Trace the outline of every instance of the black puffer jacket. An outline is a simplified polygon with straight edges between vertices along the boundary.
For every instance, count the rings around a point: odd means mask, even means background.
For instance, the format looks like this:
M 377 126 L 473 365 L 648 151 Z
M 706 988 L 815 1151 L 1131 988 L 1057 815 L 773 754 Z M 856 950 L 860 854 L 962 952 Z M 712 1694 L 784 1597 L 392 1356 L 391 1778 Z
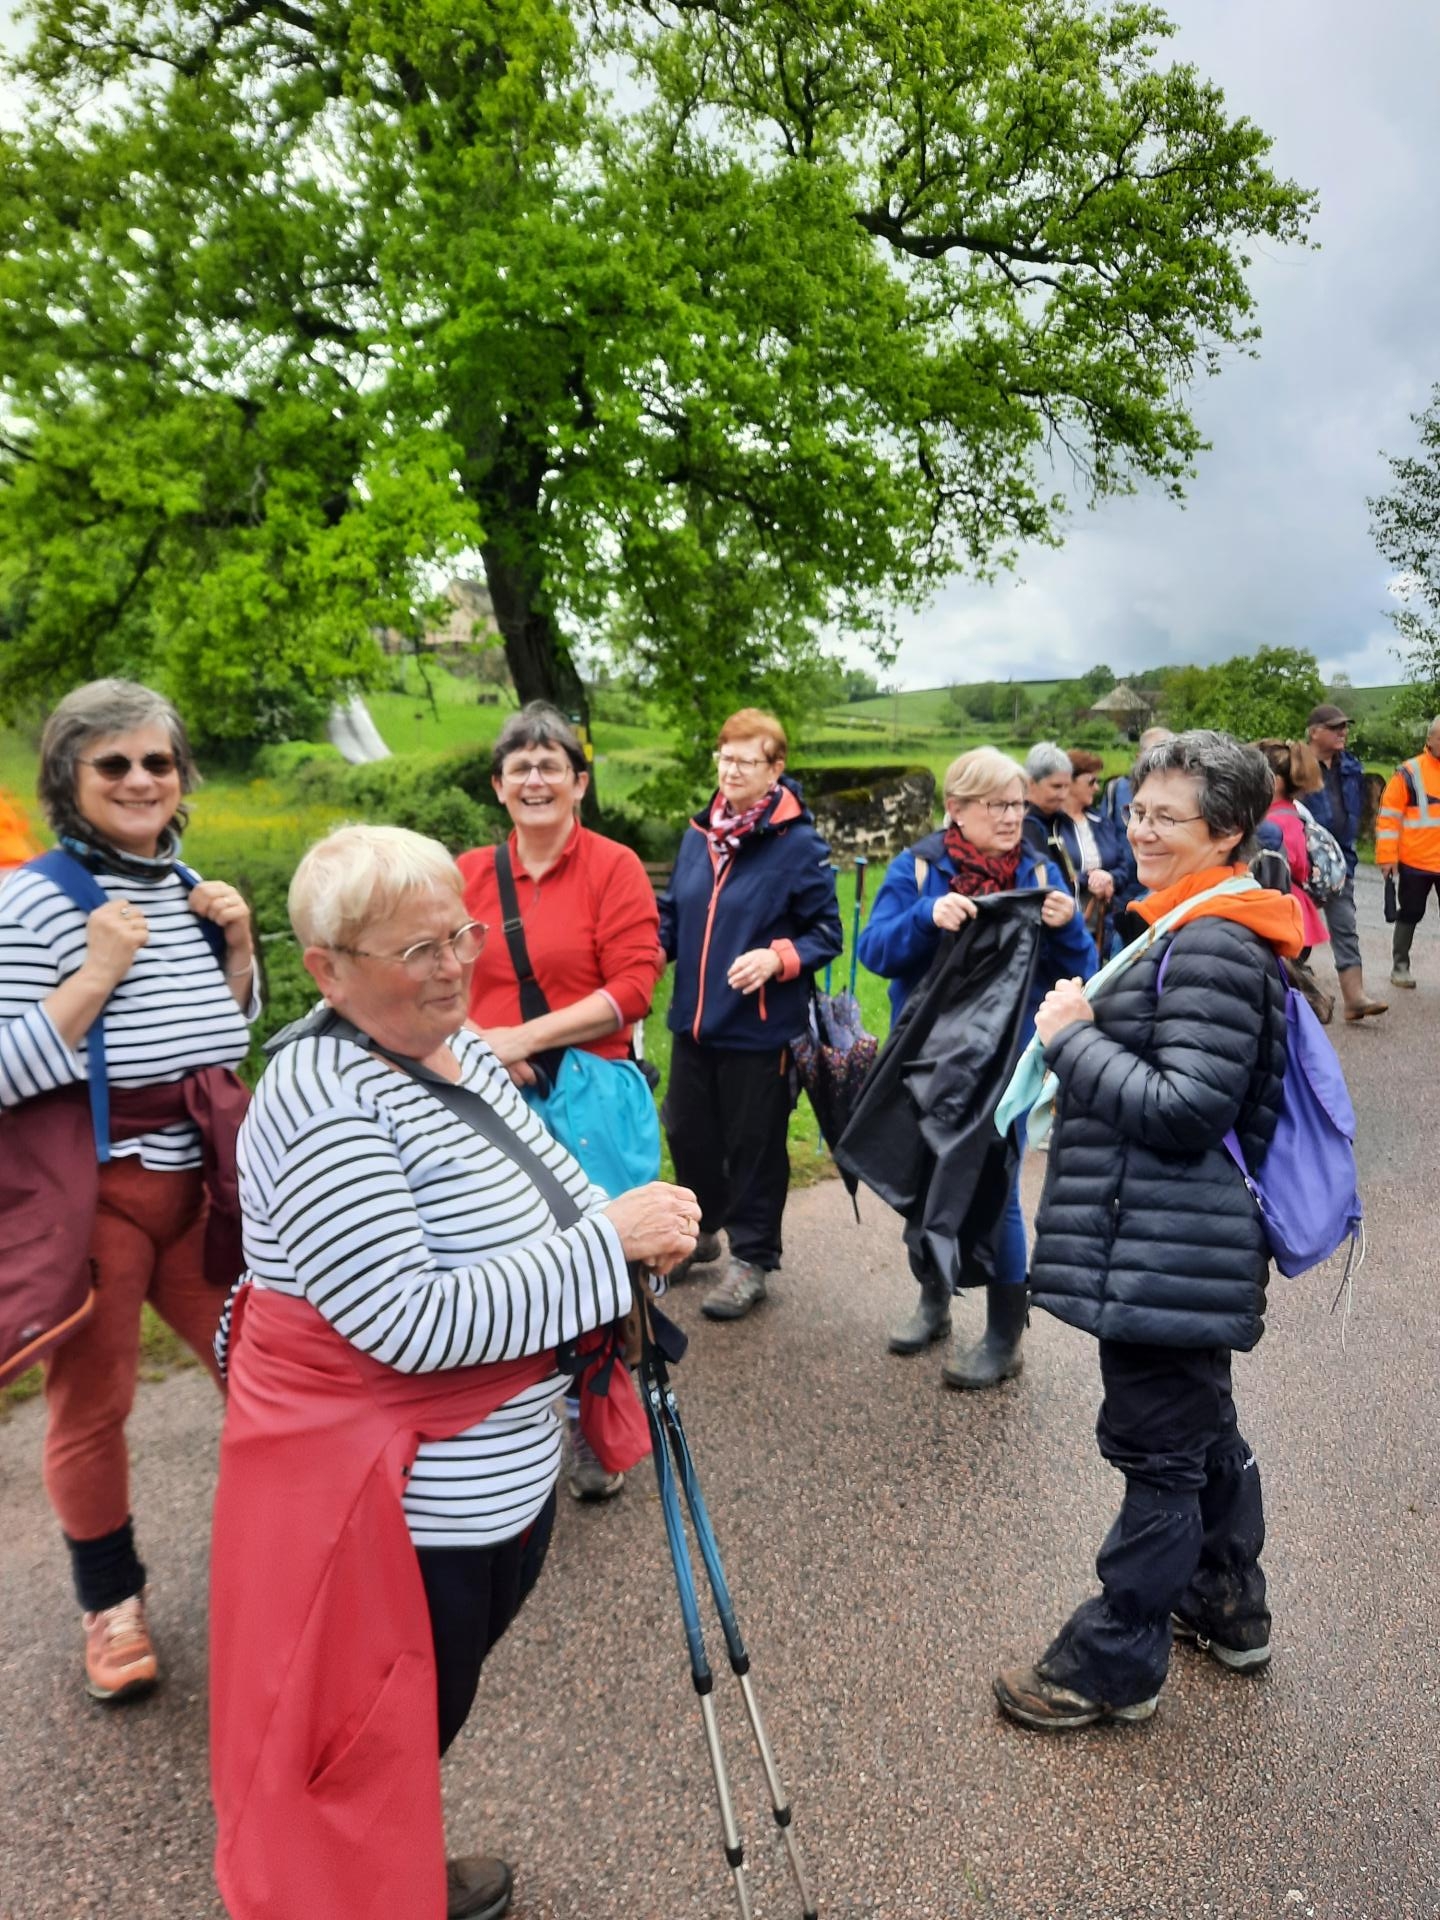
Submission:
M 1274 1133 L 1285 1066 L 1285 993 L 1273 950 L 1255 934 L 1234 922 L 1203 917 L 1162 940 L 1094 1002 L 1095 1022 L 1074 1024 L 1059 1033 L 1045 1057 L 1062 1084 L 1030 1271 L 1036 1305 L 1098 1337 L 1128 1343 L 1249 1350 L 1262 1335 L 1269 1258 L 1256 1205 L 1221 1141 L 1236 1126 L 1248 1167 L 1259 1167 Z M 1172 951 L 1157 1001 L 1158 967 L 1168 947 Z

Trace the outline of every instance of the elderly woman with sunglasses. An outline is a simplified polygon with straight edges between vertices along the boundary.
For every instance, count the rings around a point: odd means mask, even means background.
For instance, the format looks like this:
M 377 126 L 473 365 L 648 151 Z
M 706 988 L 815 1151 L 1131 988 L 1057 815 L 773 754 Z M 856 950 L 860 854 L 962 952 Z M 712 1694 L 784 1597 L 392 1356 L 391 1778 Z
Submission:
M 959 756 L 947 769 L 944 782 L 945 826 L 898 855 L 889 867 L 860 940 L 859 957 L 868 969 L 889 979 L 893 1019 L 928 972 L 945 932 L 956 932 L 977 913 L 977 897 L 1040 886 L 1039 863 L 1022 839 L 1027 806 L 1025 770 L 994 747 L 979 747 Z M 987 1285 L 987 1327 L 978 1344 L 956 1344 L 941 1370 L 946 1384 L 968 1390 L 992 1387 L 1022 1371 L 1021 1341 L 1026 1317 L 1027 1246 L 1016 1173 L 997 1254 L 997 1280 Z M 1096 968 L 1096 953 L 1068 889 L 1050 890 L 1040 912 L 1045 931 L 1030 1006 L 1031 1015 L 1049 987 L 1062 977 L 1088 977 Z M 915 1354 L 951 1333 L 951 1286 L 918 1248 L 908 1256 L 921 1292 L 917 1308 L 889 1337 L 890 1352 Z
M 291 883 L 290 918 L 325 1005 L 275 1040 L 240 1139 L 247 1272 L 228 1333 L 229 1396 L 212 1546 L 212 1752 L 220 1885 L 233 1920 L 382 1913 L 396 1920 L 496 1920 L 510 1902 L 511 1869 L 484 1855 L 444 1861 L 438 1760 L 468 1718 L 483 1662 L 536 1581 L 552 1525 L 562 1444 L 552 1404 L 562 1385 L 556 1352 L 628 1311 L 630 1261 L 662 1272 L 693 1250 L 699 1213 L 694 1194 L 658 1181 L 607 1200 L 531 1110 L 495 1052 L 465 1025 L 471 975 L 487 933 L 469 917 L 459 870 L 438 844 L 398 828 L 346 826 L 309 851 Z
M 87 1050 L 101 1020 L 111 1125 L 109 1156 L 101 1167 L 89 1252 L 95 1283 L 91 1313 L 46 1360 L 45 1487 L 67 1542 L 84 1627 L 86 1689 L 101 1701 L 120 1701 L 153 1687 L 159 1668 L 143 1611 L 146 1574 L 133 1539 L 125 1430 L 137 1382 L 142 1304 L 148 1303 L 213 1371 L 212 1343 L 231 1273 L 205 1275 L 207 1115 L 188 1110 L 185 1095 L 202 1081 L 244 1100 L 227 1070 L 243 1060 L 258 1009 L 250 915 L 235 887 L 197 878 L 178 862 L 185 796 L 199 779 L 184 728 L 170 703 L 142 685 L 104 679 L 69 693 L 49 717 L 41 742 L 39 796 L 65 855 L 15 869 L 0 895 L 0 1140 L 19 1125 L 32 1137 L 73 1105 L 96 1056 Z M 104 902 L 86 911 L 65 891 L 77 885 Z M 89 1190 L 95 1170 L 75 1166 L 74 1191 Z M 12 1198 L 8 1230 L 18 1232 L 21 1208 Z

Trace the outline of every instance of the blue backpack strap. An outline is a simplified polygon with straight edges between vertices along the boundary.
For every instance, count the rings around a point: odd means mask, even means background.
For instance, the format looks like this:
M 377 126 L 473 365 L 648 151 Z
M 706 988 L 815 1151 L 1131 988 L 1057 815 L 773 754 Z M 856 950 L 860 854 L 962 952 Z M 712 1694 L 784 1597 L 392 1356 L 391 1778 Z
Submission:
M 27 869 L 42 874 L 86 916 L 106 904 L 107 896 L 83 863 L 58 846 L 27 862 Z M 102 1165 L 110 1159 L 110 1133 L 109 1094 L 104 1035 L 104 1012 L 92 1024 L 85 1037 L 88 1087 L 97 1159 Z
M 224 930 L 213 921 L 201 918 L 199 922 L 199 927 L 219 966 L 224 972 L 227 948 Z M 200 882 L 201 877 L 178 860 L 175 864 L 175 872 L 188 891 L 192 891 Z

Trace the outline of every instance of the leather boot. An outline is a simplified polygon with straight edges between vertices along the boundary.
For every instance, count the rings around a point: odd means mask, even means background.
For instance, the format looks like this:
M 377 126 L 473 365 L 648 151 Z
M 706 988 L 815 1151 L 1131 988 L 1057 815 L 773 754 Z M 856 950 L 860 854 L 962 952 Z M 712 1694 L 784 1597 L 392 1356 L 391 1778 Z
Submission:
M 914 1312 L 895 1328 L 889 1336 L 888 1349 L 892 1353 L 906 1355 L 918 1353 L 933 1343 L 946 1337 L 951 1331 L 951 1292 L 945 1281 L 932 1279 L 922 1283 L 917 1306 Z
M 1388 1002 L 1371 997 L 1364 987 L 1363 970 L 1359 965 L 1337 970 L 1337 976 L 1343 998 L 1346 1021 L 1352 1023 L 1388 1012 Z
M 978 1343 L 962 1352 L 958 1338 L 942 1368 L 942 1377 L 946 1384 L 961 1389 L 980 1389 L 992 1387 L 1022 1372 L 1021 1342 L 1027 1319 L 1029 1289 L 1019 1283 L 989 1283 L 986 1288 L 987 1329 Z

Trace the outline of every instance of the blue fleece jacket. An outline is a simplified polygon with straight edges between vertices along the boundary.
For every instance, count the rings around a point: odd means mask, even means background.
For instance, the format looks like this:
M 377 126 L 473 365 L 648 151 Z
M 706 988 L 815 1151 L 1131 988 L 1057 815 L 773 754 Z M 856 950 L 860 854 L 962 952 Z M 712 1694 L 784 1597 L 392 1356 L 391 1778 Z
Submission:
M 1337 823 L 1332 806 L 1328 780 L 1318 791 L 1305 797 L 1305 805 L 1317 823 L 1330 831 L 1342 847 L 1349 873 L 1353 876 L 1358 862 L 1356 842 L 1365 802 L 1365 777 L 1362 761 L 1350 750 L 1342 750 L 1339 759 L 1340 789 L 1348 819 Z
M 660 902 L 660 944 L 676 966 L 668 1027 L 703 1044 L 746 1051 L 777 1049 L 806 1031 L 812 973 L 842 952 L 843 935 L 829 853 L 794 782 L 783 776 L 775 797 L 757 827 L 743 839 L 722 870 L 716 864 L 706 832 L 709 805 L 691 821 L 678 851 L 671 883 Z M 741 994 L 727 983 L 728 970 L 740 953 L 772 946 L 783 961 L 780 975 L 753 994 Z
M 892 1021 L 928 971 L 943 935 L 933 921 L 933 902 L 947 892 L 955 868 L 945 849 L 943 830 L 936 832 L 892 860 L 858 944 L 859 959 L 870 971 L 889 979 Z M 1064 927 L 1044 930 L 1039 965 L 1028 1010 L 1030 1022 L 1046 992 L 1062 978 L 1090 978 L 1098 964 L 1094 944 L 1078 912 Z M 1023 847 L 1015 884 L 1017 891 L 1039 885 L 1034 858 Z M 917 888 L 916 857 L 928 863 L 923 887 Z M 1026 1043 L 1031 1030 L 1027 1022 Z

